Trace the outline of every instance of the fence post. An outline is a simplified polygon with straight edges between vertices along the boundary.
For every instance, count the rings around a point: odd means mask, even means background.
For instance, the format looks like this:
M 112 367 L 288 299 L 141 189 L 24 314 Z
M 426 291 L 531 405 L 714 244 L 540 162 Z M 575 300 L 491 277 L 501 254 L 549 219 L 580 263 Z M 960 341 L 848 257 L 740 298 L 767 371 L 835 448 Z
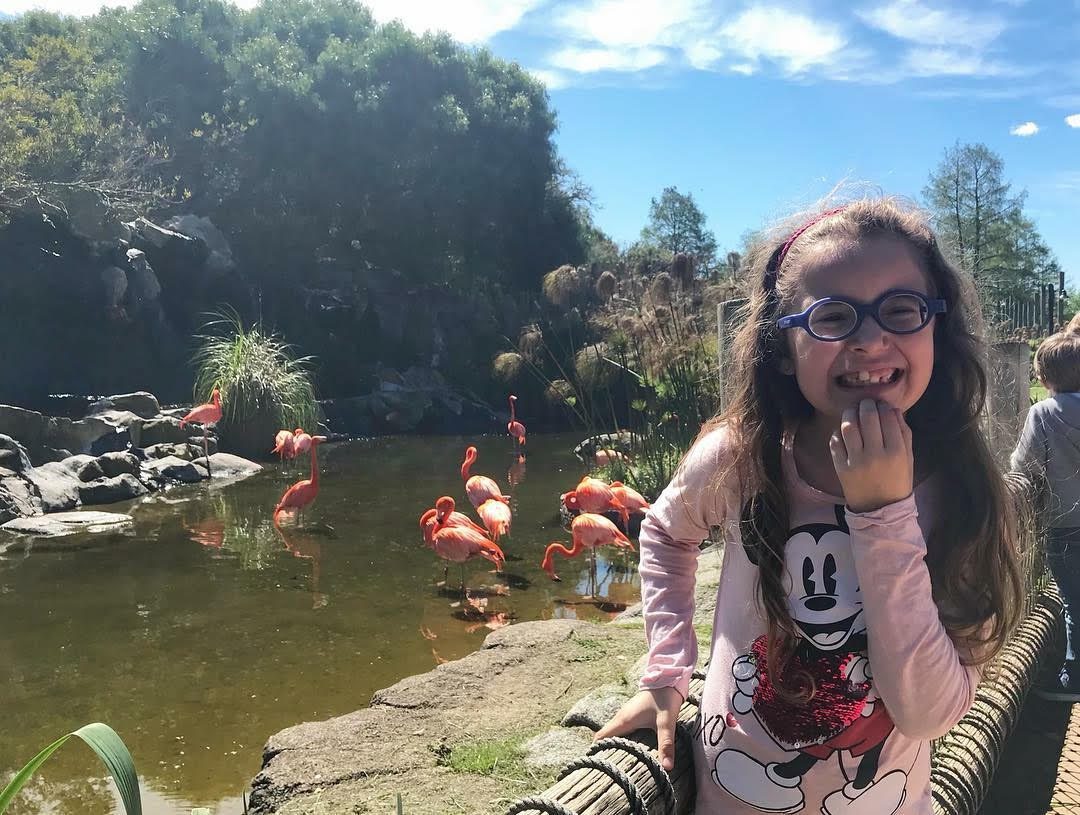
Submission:
M 990 358 L 990 381 L 987 395 L 986 416 L 986 427 L 992 451 L 999 464 L 1007 469 L 1009 456 L 1015 446 L 1030 404 L 1030 347 L 1026 342 L 1006 341 L 992 344 Z
M 745 307 L 749 301 L 745 298 L 738 298 L 721 302 L 717 306 L 717 328 L 718 366 L 720 397 L 720 410 L 723 411 L 726 407 L 728 373 L 730 369 L 732 339 L 735 332 L 735 327 L 746 318 Z

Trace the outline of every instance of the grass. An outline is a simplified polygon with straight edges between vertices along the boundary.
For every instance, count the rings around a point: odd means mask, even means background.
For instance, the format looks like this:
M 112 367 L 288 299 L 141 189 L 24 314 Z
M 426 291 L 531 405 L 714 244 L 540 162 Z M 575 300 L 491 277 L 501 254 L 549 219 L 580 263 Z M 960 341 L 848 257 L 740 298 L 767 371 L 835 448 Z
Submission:
M 1031 383 L 1029 391 L 1032 403 L 1044 400 L 1049 397 L 1049 391 L 1039 383 Z
M 453 747 L 439 758 L 439 764 L 455 772 L 485 775 L 496 775 L 520 778 L 526 775 L 521 737 L 512 737 L 499 740 L 468 743 Z
M 317 404 L 307 367 L 311 357 L 294 358 L 291 346 L 272 333 L 267 333 L 260 323 L 246 328 L 237 313 L 224 310 L 203 327 L 211 333 L 200 336 L 201 344 L 195 356 L 196 370 L 195 399 L 207 398 L 214 387 L 222 389 L 223 421 L 230 424 L 240 424 L 256 416 L 271 414 L 281 428 L 305 427 L 315 429 Z
M 603 640 L 574 636 L 573 640 L 582 650 L 577 654 L 569 659 L 570 662 L 584 662 L 596 660 L 607 656 L 608 650 L 608 643 Z

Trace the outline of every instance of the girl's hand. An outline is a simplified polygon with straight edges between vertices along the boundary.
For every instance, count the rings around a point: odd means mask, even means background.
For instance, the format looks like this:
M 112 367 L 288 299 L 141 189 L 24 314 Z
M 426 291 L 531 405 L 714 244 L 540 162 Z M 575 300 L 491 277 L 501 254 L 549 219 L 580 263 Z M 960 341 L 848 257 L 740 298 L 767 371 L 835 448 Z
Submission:
M 611 736 L 627 735 L 639 729 L 655 729 L 661 766 L 669 772 L 674 767 L 674 740 L 677 717 L 683 700 L 679 692 L 672 687 L 640 691 L 623 705 L 611 720 L 594 735 L 594 741 Z
M 911 431 L 901 412 L 885 403 L 864 398 L 856 408 L 848 408 L 843 412 L 840 429 L 830 437 L 830 451 L 836 472 L 842 486 L 847 505 L 854 513 L 872 511 L 906 498 L 913 492 L 914 469 Z

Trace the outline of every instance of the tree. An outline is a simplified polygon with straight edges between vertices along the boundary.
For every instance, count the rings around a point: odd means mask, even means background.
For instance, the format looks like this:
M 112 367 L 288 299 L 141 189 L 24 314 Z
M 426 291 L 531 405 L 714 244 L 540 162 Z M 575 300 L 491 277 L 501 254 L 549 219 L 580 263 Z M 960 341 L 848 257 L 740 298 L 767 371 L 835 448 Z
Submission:
M 715 265 L 716 241 L 713 233 L 705 228 L 705 217 L 694 201 L 692 195 L 679 193 L 676 187 L 666 187 L 658 200 L 654 197 L 651 201 L 649 223 L 642 231 L 641 236 L 643 242 L 657 246 L 671 253 L 686 253 L 694 256 L 696 268 L 705 274 Z
M 1032 220 L 1022 213 L 1026 192 L 1013 193 L 1005 178 L 1002 159 L 983 144 L 957 145 L 946 151 L 940 165 L 930 176 L 924 195 L 934 215 L 936 226 L 945 243 L 952 247 L 962 267 L 971 274 L 979 287 L 990 298 L 1027 296 L 1041 284 L 1055 282 L 1058 264 Z

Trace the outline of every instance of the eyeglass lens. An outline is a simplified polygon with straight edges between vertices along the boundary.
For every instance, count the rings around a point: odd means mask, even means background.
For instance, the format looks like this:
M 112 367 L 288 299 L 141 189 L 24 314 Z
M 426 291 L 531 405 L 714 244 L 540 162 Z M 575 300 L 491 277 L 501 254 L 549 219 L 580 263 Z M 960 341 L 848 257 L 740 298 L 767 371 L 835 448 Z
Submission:
M 926 304 L 919 298 L 908 294 L 896 294 L 888 297 L 879 304 L 876 315 L 879 322 L 886 330 L 898 333 L 909 333 L 917 330 L 927 323 L 928 316 Z M 808 325 L 814 335 L 825 338 L 838 338 L 848 335 L 855 330 L 859 317 L 857 310 L 850 304 L 839 301 L 824 302 L 812 310 L 808 318 Z

